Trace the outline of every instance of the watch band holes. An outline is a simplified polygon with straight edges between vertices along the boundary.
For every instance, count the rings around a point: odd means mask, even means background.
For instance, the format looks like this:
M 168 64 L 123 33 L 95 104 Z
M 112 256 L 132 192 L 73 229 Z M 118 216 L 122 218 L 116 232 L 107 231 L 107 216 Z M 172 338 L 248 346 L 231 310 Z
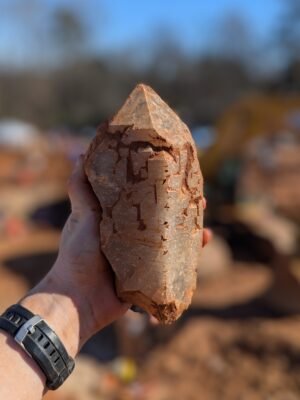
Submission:
M 68 354 L 63 344 L 58 336 L 40 315 L 35 315 L 29 310 L 19 304 L 15 304 L 2 313 L 0 313 L 0 329 L 5 331 L 13 338 L 15 342 L 22 346 L 24 351 L 32 357 L 45 376 L 47 388 L 54 390 L 58 388 L 63 383 L 73 370 L 75 362 Z
M 10 313 L 7 313 L 7 319 L 10 321 L 13 319 L 14 315 L 12 312 L 8 312 Z

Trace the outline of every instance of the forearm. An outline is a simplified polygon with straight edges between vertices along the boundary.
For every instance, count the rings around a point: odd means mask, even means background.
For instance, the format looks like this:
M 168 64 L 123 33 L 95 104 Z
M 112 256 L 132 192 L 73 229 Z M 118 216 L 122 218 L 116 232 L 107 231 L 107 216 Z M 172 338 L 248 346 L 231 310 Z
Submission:
M 10 335 L 0 330 L 0 398 L 8 400 L 41 400 L 45 386 L 45 377 L 37 365 L 19 346 Z
M 63 292 L 50 273 L 42 282 L 20 301 L 20 304 L 31 311 L 35 314 L 39 314 L 57 334 L 65 346 L 70 356 L 75 357 L 83 343 L 87 340 L 87 333 L 82 325 L 85 325 L 82 318 L 82 310 L 79 309 L 75 293 L 69 293 Z M 14 340 L 11 336 L 0 330 L 0 398 L 8 400 L 40 400 L 45 390 L 45 377 L 38 366 Z

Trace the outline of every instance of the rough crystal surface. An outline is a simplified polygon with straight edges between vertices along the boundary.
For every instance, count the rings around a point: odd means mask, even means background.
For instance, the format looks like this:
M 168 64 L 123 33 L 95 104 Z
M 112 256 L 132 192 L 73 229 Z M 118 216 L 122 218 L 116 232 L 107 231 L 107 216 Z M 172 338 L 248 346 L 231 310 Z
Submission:
M 118 296 L 125 301 L 142 307 L 162 322 L 169 323 L 177 319 L 189 305 L 196 285 L 196 272 L 202 239 L 203 213 L 202 203 L 203 189 L 203 181 L 193 140 L 188 128 L 163 100 L 148 86 L 140 84 L 135 88 L 119 111 L 110 122 L 101 125 L 86 155 L 85 162 L 86 173 L 102 208 L 102 219 L 100 224 L 101 248 L 110 263 L 115 275 Z

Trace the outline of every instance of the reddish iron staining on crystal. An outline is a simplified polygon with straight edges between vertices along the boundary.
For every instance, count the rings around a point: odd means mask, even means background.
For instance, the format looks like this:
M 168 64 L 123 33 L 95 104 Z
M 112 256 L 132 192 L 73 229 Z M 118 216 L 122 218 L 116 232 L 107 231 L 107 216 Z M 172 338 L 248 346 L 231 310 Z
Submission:
M 86 173 L 101 206 L 102 218 L 100 225 L 101 247 L 115 274 L 118 296 L 125 301 L 142 307 L 163 323 L 170 323 L 177 319 L 189 305 L 196 285 L 196 271 L 202 238 L 203 214 L 202 204 L 203 182 L 195 146 L 188 128 L 170 108 L 150 87 L 140 84 L 135 88 L 119 111 L 110 122 L 101 126 L 86 155 L 85 166 Z

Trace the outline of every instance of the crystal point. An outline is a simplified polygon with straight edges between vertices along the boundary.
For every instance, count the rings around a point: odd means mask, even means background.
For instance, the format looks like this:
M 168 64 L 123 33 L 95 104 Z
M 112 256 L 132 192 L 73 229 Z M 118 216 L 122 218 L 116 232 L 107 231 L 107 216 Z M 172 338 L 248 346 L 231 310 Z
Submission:
M 115 273 L 117 295 L 125 301 L 140 306 L 164 323 L 170 323 L 177 319 L 189 305 L 196 285 L 196 271 L 202 238 L 203 210 L 203 180 L 198 161 L 196 148 L 189 130 L 171 108 L 148 86 L 140 84 L 131 93 L 121 108 L 107 125 L 101 126 L 86 155 L 85 162 L 86 173 L 101 206 L 102 214 L 100 225 L 101 248 Z

